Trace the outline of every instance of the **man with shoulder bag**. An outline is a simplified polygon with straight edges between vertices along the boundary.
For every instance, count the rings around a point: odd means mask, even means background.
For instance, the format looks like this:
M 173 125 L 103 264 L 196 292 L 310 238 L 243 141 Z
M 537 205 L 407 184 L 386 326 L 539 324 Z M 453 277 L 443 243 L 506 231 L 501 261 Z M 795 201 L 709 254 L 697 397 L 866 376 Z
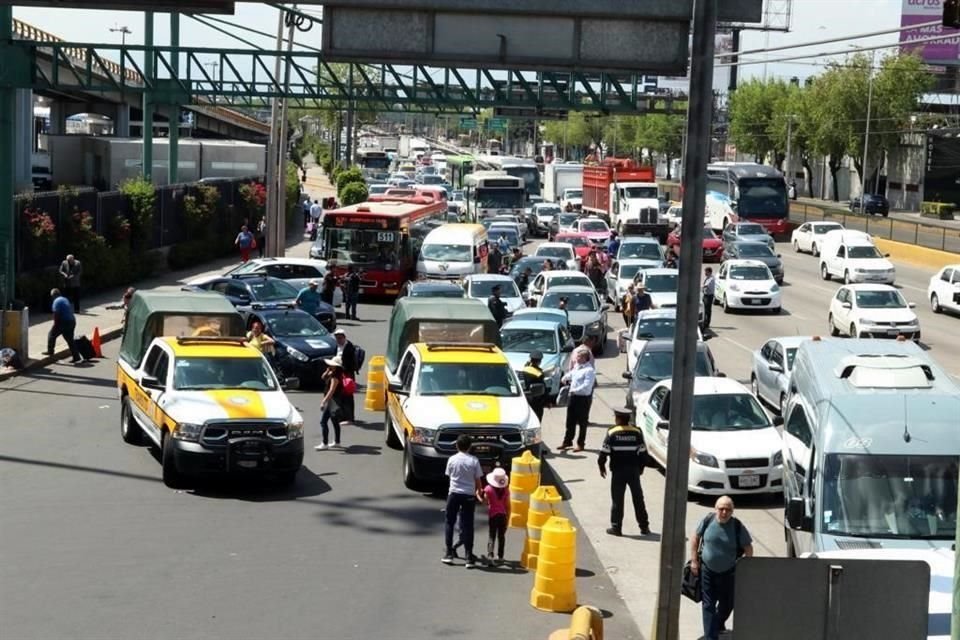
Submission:
M 735 569 L 739 557 L 753 557 L 752 538 L 744 525 L 733 515 L 734 505 L 730 496 L 721 496 L 715 504 L 715 511 L 701 520 L 690 542 L 690 567 L 693 574 L 699 576 L 701 589 L 701 603 L 705 640 L 717 640 L 720 633 L 726 630 L 725 624 L 733 610 L 735 593 Z

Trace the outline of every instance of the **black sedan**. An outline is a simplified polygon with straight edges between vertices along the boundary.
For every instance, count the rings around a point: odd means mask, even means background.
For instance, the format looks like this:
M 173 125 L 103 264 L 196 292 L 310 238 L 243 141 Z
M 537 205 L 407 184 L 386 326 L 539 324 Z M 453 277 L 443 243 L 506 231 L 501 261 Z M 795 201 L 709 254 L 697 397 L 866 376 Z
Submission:
M 865 194 L 862 207 L 865 213 L 873 215 L 878 214 L 887 217 L 889 213 L 889 202 L 885 196 L 877 194 Z M 860 212 L 861 208 L 861 198 L 858 196 L 850 199 L 850 210 L 853 212 Z
M 255 322 L 260 322 L 264 328 L 264 332 L 275 340 L 276 344 L 275 364 L 285 378 L 298 377 L 304 386 L 311 384 L 318 387 L 321 383 L 321 376 L 326 368 L 324 360 L 335 356 L 337 352 L 336 340 L 326 328 L 315 318 L 302 310 L 296 309 L 271 310 L 255 309 L 249 315 L 247 321 L 248 329 Z
M 783 283 L 785 273 L 781 255 L 774 253 L 772 249 L 764 243 L 744 241 L 726 243 L 723 250 L 722 260 L 741 259 L 755 260 L 766 264 L 770 269 L 778 285 Z
M 284 280 L 272 276 L 246 276 L 221 277 L 202 284 L 186 286 L 183 290 L 206 290 L 220 293 L 228 298 L 246 320 L 253 309 L 275 309 L 294 308 L 299 290 Z M 336 328 L 336 313 L 331 305 L 321 302 L 316 317 L 330 332 Z

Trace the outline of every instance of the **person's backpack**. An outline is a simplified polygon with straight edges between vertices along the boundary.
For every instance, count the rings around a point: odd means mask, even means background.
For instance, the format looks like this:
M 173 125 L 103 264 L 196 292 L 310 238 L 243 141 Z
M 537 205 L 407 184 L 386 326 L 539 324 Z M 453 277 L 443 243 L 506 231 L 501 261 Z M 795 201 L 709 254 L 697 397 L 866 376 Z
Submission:
M 742 528 L 742 524 L 737 517 L 731 517 L 734 523 L 735 535 L 737 546 L 736 556 L 738 559 L 744 556 L 745 552 L 744 548 L 740 546 L 740 541 Z M 698 531 L 700 531 L 701 539 L 707 528 L 716 516 L 715 513 L 710 512 L 702 521 Z
M 343 393 L 349 396 L 351 396 L 355 394 L 357 390 L 357 385 L 356 380 L 352 377 L 348 376 L 344 376 L 342 381 L 343 383 Z
M 83 358 L 89 360 L 96 358 L 96 353 L 90 340 L 85 336 L 81 336 L 75 339 L 75 347 L 79 355 Z

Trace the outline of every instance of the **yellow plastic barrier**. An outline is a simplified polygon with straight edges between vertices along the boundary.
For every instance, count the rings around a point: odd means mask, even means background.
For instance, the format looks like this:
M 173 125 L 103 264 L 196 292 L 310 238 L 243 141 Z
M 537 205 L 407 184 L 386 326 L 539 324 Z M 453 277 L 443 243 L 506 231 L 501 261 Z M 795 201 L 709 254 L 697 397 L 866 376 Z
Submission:
M 552 612 L 570 612 L 576 608 L 577 600 L 575 583 L 576 547 L 576 530 L 570 523 L 568 519 L 554 516 L 550 518 L 543 527 L 539 547 L 539 557 L 535 577 L 535 583 L 530 596 L 530 604 L 537 609 Z
M 373 356 L 370 361 L 368 367 L 367 385 L 365 399 L 365 409 L 368 411 L 384 411 L 386 403 L 385 374 L 384 375 L 385 359 L 383 356 Z
M 560 629 L 552 633 L 547 640 L 603 640 L 603 618 L 601 612 L 594 607 L 586 606 L 580 606 L 573 612 L 569 628 Z
M 530 495 L 536 490 L 540 483 L 540 474 L 541 462 L 529 451 L 525 451 L 522 455 L 512 459 L 510 479 L 511 513 L 509 526 L 513 528 L 526 528 L 528 508 Z
M 560 515 L 559 506 L 562 498 L 554 486 L 541 486 L 531 495 L 527 519 L 527 534 L 525 538 L 524 547 L 521 557 L 521 563 L 525 568 L 533 570 L 537 568 L 542 527 L 552 517 Z

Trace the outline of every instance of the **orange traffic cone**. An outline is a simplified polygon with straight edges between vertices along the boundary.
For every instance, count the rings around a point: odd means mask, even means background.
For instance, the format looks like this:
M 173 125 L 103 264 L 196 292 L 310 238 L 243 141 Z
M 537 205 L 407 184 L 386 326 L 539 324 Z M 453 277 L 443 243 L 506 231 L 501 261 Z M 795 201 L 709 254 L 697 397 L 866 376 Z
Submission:
M 95 327 L 93 334 L 92 341 L 92 346 L 94 353 L 95 357 L 99 358 L 103 357 L 101 346 L 101 339 L 99 329 L 98 327 Z

